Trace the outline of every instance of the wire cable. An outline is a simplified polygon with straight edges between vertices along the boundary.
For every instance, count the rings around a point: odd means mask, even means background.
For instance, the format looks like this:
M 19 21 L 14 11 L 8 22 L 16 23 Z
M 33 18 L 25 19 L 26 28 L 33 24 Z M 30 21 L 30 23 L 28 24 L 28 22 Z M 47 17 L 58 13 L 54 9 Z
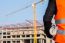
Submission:
M 32 5 L 29 5 L 25 7 L 18 10 L 12 12 L 6 15 L 7 16 L 11 15 L 24 10 L 30 7 Z
M 32 4 L 28 5 L 23 8 L 17 10 L 5 15 L 6 16 L 8 16 L 16 13 L 27 9 L 28 8 L 32 6 Z M 35 3 L 36 5 L 40 3 L 42 1 L 38 1 L 40 2 Z

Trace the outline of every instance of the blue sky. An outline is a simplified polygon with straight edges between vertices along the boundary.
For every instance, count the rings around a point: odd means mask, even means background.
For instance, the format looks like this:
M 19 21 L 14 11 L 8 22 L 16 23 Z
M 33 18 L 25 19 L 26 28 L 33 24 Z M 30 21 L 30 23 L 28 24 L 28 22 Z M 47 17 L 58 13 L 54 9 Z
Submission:
M 0 0 L 0 25 L 4 25 L 13 24 L 25 22 L 27 20 L 33 20 L 33 13 L 32 6 L 24 10 L 17 12 L 13 14 L 10 14 L 10 13 L 18 10 L 25 7 L 26 6 L 32 4 L 34 0 Z M 44 1 L 41 5 L 41 3 L 37 5 L 36 9 L 37 8 L 36 10 L 37 12 L 37 20 L 42 20 L 43 18 L 43 16 L 45 12 L 48 2 L 48 0 L 44 0 Z M 36 0 L 36 2 L 40 1 L 41 0 Z M 6 16 L 7 15 L 9 16 Z

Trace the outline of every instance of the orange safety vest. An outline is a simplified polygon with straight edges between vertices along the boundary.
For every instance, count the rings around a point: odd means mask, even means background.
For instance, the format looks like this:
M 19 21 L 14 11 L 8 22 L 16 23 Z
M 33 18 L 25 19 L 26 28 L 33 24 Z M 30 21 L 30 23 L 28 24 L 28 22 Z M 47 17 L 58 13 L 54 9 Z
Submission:
M 56 36 L 56 40 L 55 38 L 56 42 L 64 42 L 65 43 L 65 0 L 56 0 L 57 9 L 57 13 L 55 17 L 56 24 L 58 27 L 57 35 Z

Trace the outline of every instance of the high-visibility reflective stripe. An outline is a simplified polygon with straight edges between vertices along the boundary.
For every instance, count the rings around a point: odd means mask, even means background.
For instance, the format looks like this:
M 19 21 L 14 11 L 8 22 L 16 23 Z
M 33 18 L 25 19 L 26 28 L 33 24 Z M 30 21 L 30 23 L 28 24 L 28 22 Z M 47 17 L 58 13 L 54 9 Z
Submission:
M 65 24 L 65 19 L 60 19 L 62 20 L 56 20 L 55 23 L 58 24 Z
M 65 30 L 57 30 L 57 34 L 61 34 L 65 35 Z

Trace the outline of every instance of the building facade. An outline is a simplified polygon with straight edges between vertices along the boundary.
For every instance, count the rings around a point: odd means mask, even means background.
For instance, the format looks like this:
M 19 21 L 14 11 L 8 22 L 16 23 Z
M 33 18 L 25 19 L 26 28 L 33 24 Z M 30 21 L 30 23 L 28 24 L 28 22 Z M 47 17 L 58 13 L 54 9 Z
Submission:
M 30 26 L 26 27 L 27 26 L 23 27 L 0 27 L 0 43 L 34 43 L 34 28 L 32 26 L 28 27 Z M 50 39 L 49 42 L 48 41 L 48 39 L 46 39 L 46 35 L 45 37 L 43 30 L 44 32 L 43 26 L 37 26 L 37 43 L 49 43 L 51 42 L 52 43 Z

